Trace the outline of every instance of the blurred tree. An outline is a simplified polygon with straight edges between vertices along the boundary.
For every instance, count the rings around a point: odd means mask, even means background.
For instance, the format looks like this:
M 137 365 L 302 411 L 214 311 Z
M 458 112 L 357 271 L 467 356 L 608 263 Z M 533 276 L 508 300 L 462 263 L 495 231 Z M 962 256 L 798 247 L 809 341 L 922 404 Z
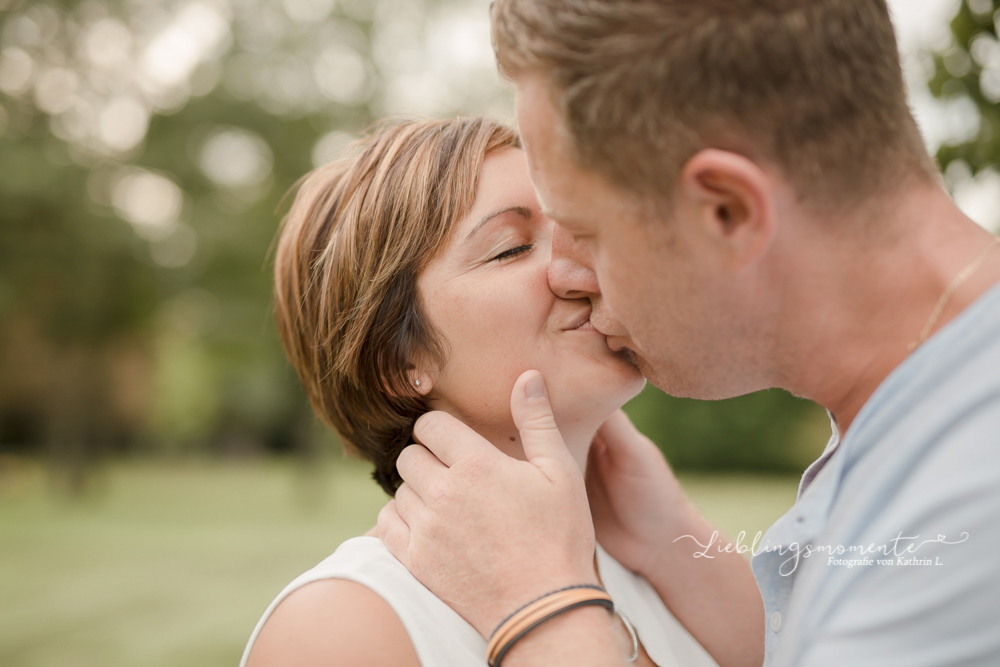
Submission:
M 509 96 L 494 73 L 483 2 L 425 4 L 417 0 L 99 0 L 50 2 L 0 0 L 0 315 L 0 450 L 34 451 L 45 445 L 70 490 L 82 490 L 87 467 L 101 452 L 116 449 L 235 453 L 265 449 L 315 454 L 317 439 L 297 380 L 284 361 L 270 318 L 270 281 L 266 257 L 277 227 L 281 197 L 310 168 L 335 158 L 349 140 L 379 115 L 478 112 L 509 114 Z
M 1000 152 L 1000 117 L 997 104 L 1000 99 L 1000 47 L 994 22 L 994 13 L 997 8 L 995 0 L 971 0 L 961 4 L 951 24 L 954 41 L 943 51 L 935 54 L 935 72 L 929 84 L 933 94 L 939 97 L 970 96 L 981 112 L 979 134 L 967 142 L 956 145 L 943 146 L 937 154 L 942 165 L 947 165 L 955 159 L 963 159 L 975 172 L 992 165 Z
M 829 420 L 824 410 L 810 401 L 797 398 L 782 390 L 770 390 L 721 401 L 705 401 L 670 397 L 649 384 L 641 394 L 624 408 L 637 427 L 658 444 L 674 468 L 682 470 L 800 472 L 820 454 L 830 435 Z
M 978 116 L 978 130 L 974 127 L 965 141 L 941 146 L 936 154 L 948 185 L 959 204 L 968 215 L 993 232 L 1000 230 L 1000 173 L 997 166 L 1000 161 L 1000 42 L 997 37 L 997 22 L 1000 3 L 996 0 L 965 0 L 959 4 L 950 25 L 952 38 L 949 43 L 934 54 L 929 85 L 931 92 L 938 98 L 953 102 L 971 100 Z

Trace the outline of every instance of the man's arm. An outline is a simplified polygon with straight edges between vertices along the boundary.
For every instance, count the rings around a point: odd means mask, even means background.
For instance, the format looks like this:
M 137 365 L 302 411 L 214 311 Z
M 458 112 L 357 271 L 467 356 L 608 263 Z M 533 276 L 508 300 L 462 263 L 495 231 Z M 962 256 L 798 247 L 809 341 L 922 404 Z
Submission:
M 721 553 L 715 548 L 707 552 L 708 557 L 695 558 L 694 553 L 704 550 L 697 544 L 708 544 L 716 529 L 691 505 L 658 448 L 635 428 L 621 410 L 603 424 L 591 448 L 587 472 L 587 487 L 598 542 L 619 562 L 648 579 L 672 613 L 722 667 L 758 667 L 764 660 L 764 610 L 761 596 L 747 558 L 737 553 Z

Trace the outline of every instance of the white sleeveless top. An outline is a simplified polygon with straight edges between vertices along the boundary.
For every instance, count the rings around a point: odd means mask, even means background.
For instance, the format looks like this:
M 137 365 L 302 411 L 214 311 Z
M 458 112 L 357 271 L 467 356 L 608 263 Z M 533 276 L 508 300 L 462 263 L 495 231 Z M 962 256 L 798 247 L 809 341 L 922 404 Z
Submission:
M 392 556 L 377 537 L 364 536 L 347 540 L 329 557 L 291 582 L 272 602 L 261 617 L 246 646 L 240 665 L 244 667 L 257 636 L 267 619 L 280 602 L 294 591 L 312 582 L 327 579 L 346 579 L 366 586 L 386 601 L 400 619 L 411 641 L 422 667 L 484 667 L 487 641 L 459 615 L 427 589 L 397 560 Z M 660 667 L 717 667 L 715 662 L 686 629 L 675 619 L 646 579 L 629 571 L 598 546 L 597 560 L 600 577 L 618 609 L 631 621 L 649 656 Z

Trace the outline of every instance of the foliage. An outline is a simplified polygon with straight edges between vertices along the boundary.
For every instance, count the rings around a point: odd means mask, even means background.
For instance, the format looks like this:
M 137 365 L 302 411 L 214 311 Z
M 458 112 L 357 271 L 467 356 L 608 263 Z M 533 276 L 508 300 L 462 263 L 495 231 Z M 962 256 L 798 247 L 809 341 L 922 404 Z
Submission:
M 671 397 L 648 384 L 644 392 L 624 408 L 638 428 L 660 446 L 672 466 L 677 469 L 696 470 L 801 471 L 820 454 L 830 435 L 829 421 L 825 412 L 815 404 L 780 390 L 770 390 L 721 401 L 704 401 Z
M 995 166 L 1000 155 L 1000 43 L 997 39 L 995 16 L 1000 4 L 997 0 L 971 0 L 961 4 L 951 23 L 953 43 L 941 52 L 934 55 L 935 67 L 929 86 L 932 93 L 939 98 L 971 97 L 978 109 L 981 121 L 978 133 L 968 141 L 955 145 L 943 145 L 938 152 L 939 164 L 946 166 L 957 160 L 962 160 L 975 172 Z
M 453 37 L 484 28 L 463 4 L 440 8 L 406 0 L 287 0 L 93 0 L 61 3 L 0 0 L 0 349 L 0 448 L 31 451 L 46 442 L 55 463 L 68 464 L 72 485 L 79 487 L 86 462 L 112 450 L 223 451 L 309 449 L 314 429 L 296 379 L 285 363 L 270 318 L 269 248 L 277 228 L 282 197 L 306 171 L 331 158 L 378 114 L 502 110 L 502 90 L 496 77 L 477 80 L 485 62 L 493 73 L 488 41 L 471 45 Z M 450 66 L 429 89 L 420 83 L 449 61 Z M 455 49 L 435 47 L 441 38 Z

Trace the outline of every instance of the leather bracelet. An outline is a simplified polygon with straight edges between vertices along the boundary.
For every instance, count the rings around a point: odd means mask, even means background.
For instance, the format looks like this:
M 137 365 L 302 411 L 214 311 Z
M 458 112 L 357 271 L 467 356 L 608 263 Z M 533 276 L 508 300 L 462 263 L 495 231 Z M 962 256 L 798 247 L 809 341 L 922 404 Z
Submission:
M 511 648 L 529 632 L 545 622 L 563 613 L 580 607 L 593 605 L 605 607 L 609 612 L 614 613 L 614 604 L 605 590 L 599 586 L 587 584 L 567 587 L 549 593 L 523 606 L 501 622 L 491 635 L 488 644 L 486 657 L 489 667 L 500 667 L 502 659 Z

